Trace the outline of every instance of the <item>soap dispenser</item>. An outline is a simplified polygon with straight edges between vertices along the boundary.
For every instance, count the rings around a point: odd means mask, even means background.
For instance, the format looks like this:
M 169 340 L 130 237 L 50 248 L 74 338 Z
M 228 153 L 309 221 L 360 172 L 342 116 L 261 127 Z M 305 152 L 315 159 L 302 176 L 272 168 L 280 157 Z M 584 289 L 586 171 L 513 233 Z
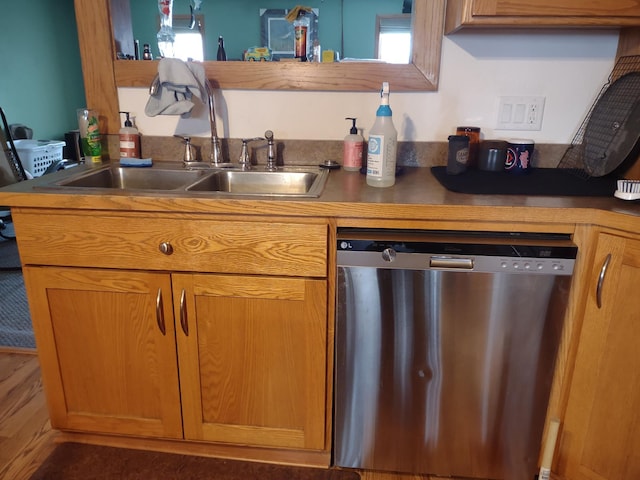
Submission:
M 120 158 L 141 158 L 140 147 L 140 138 L 138 129 L 134 127 L 130 119 L 130 112 L 119 112 L 126 115 L 126 119 L 123 126 L 119 131 L 119 142 Z
M 356 118 L 351 117 L 347 117 L 344 119 L 353 121 L 349 134 L 344 137 L 343 156 L 343 168 L 347 171 L 359 171 L 362 166 L 363 152 L 364 138 L 358 134 L 358 130 L 356 124 Z

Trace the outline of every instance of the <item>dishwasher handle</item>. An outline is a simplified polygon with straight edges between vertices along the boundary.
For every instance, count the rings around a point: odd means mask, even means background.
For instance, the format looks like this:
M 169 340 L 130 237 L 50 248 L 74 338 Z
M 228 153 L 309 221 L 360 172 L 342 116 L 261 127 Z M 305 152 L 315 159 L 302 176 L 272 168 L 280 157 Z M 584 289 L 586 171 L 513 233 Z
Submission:
M 472 258 L 460 258 L 456 257 L 436 256 L 432 256 L 430 259 L 429 266 L 432 268 L 445 268 L 449 269 L 472 270 L 474 267 L 474 262 Z

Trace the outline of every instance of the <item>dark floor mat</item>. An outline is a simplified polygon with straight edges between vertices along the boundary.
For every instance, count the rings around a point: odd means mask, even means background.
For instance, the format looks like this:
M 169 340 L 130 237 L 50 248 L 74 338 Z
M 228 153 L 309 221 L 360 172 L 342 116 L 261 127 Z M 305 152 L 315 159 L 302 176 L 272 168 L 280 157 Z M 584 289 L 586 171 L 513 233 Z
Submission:
M 360 476 L 356 472 L 337 469 L 325 469 L 283 466 L 260 463 L 144 451 L 71 443 L 58 444 L 52 453 L 32 476 L 30 480 L 155 480 L 246 480 L 250 479 L 275 480 L 359 480 Z

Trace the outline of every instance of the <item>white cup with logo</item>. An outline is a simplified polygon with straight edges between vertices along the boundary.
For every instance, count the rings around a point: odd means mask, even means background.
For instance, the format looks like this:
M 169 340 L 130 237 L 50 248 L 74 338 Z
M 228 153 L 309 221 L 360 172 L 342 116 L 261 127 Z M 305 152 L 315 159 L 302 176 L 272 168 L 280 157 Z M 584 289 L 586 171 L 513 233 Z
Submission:
M 507 154 L 505 164 L 505 171 L 516 174 L 524 174 L 529 172 L 532 168 L 532 160 L 534 151 L 535 143 L 532 139 L 508 139 Z

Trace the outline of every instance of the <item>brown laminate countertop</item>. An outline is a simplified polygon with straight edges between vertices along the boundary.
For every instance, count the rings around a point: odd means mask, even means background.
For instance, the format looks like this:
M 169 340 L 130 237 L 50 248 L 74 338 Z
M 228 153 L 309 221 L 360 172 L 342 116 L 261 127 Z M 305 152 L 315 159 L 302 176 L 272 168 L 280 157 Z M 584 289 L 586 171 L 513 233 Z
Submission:
M 68 189 L 42 189 L 33 187 L 48 185 L 91 167 L 79 166 L 8 186 L 0 189 L 0 205 L 12 207 L 123 211 L 196 214 L 201 213 L 244 215 L 266 215 L 335 218 L 337 225 L 354 225 L 365 220 L 419 222 L 439 221 L 500 222 L 522 222 L 555 225 L 596 224 L 640 232 L 640 202 L 622 200 L 612 197 L 538 196 L 514 195 L 476 195 L 456 193 L 446 190 L 434 177 L 429 168 L 406 167 L 392 188 L 379 188 L 367 186 L 365 175 L 340 169 L 331 171 L 324 191 L 319 198 L 278 198 L 227 196 L 223 194 L 191 194 L 184 192 L 141 192 L 129 193 L 122 191 L 72 191 Z

